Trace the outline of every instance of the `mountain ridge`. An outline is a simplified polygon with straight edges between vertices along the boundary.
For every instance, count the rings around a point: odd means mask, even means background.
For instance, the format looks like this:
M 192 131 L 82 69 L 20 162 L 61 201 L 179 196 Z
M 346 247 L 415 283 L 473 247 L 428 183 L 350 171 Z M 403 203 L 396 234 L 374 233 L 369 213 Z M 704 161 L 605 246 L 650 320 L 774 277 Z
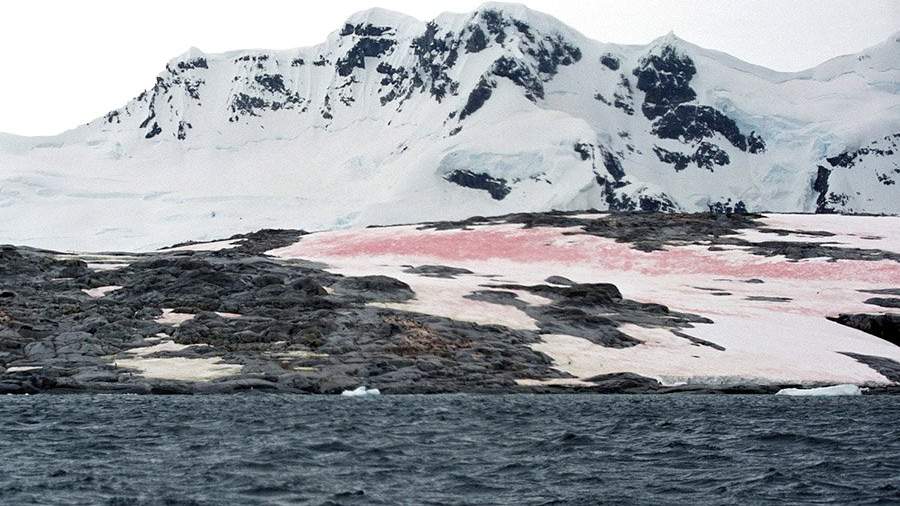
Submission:
M 486 3 L 469 14 L 444 13 L 427 22 L 379 8 L 356 13 L 318 45 L 277 51 L 243 50 L 209 55 L 194 47 L 170 61 L 153 86 L 121 108 L 58 136 L 35 138 L 0 135 L 0 205 L 36 216 L 40 235 L 27 225 L 0 226 L 2 236 L 55 247 L 86 244 L 137 249 L 276 226 L 314 229 L 446 219 L 524 211 L 592 208 L 617 211 L 748 211 L 900 213 L 898 136 L 900 129 L 900 59 L 898 36 L 858 54 L 832 59 L 814 68 L 792 73 L 776 72 L 682 40 L 670 32 L 645 46 L 598 43 L 552 17 L 515 4 Z M 121 218 L 122 213 L 142 216 L 140 226 Z
M 880 50 L 900 57 L 900 50 L 896 47 L 891 48 L 891 44 L 900 44 L 900 29 L 881 42 L 857 52 L 834 56 L 811 67 L 794 71 L 783 71 L 772 69 L 763 65 L 749 62 L 726 52 L 701 46 L 680 37 L 673 31 L 655 38 L 646 44 L 621 44 L 613 42 L 604 42 L 590 38 L 551 15 L 535 11 L 520 3 L 488 1 L 481 4 L 471 13 L 444 12 L 436 16 L 432 21 L 463 16 L 471 16 L 486 9 L 496 9 L 507 13 L 514 12 L 521 17 L 526 13 L 533 15 L 537 14 L 562 26 L 571 34 L 575 34 L 580 38 L 606 46 L 628 49 L 650 48 L 667 45 L 683 45 L 694 51 L 701 51 L 718 55 L 734 63 L 735 70 L 754 71 L 758 74 L 768 74 L 773 77 L 773 82 L 782 82 L 790 79 L 808 75 L 810 79 L 817 79 L 814 75 L 819 70 L 850 60 L 860 61 L 872 53 Z M 167 61 L 166 67 L 200 57 L 228 57 L 257 52 L 284 53 L 314 49 L 326 44 L 333 35 L 340 33 L 341 29 L 336 29 L 329 33 L 322 43 L 306 46 L 299 46 L 282 49 L 254 48 L 239 49 L 222 52 L 208 52 L 193 46 Z M 344 20 L 345 24 L 365 22 L 374 23 L 402 20 L 411 25 L 420 25 L 424 28 L 428 22 L 399 11 L 377 7 L 373 7 L 355 12 Z M 73 128 L 57 134 L 43 135 L 19 135 L 12 132 L 0 132 L 0 141 L 10 142 L 14 140 L 41 139 L 57 138 L 103 117 L 101 116 Z M 896 65 L 893 70 L 900 70 L 900 65 Z M 883 59 L 893 61 L 889 59 L 889 54 Z

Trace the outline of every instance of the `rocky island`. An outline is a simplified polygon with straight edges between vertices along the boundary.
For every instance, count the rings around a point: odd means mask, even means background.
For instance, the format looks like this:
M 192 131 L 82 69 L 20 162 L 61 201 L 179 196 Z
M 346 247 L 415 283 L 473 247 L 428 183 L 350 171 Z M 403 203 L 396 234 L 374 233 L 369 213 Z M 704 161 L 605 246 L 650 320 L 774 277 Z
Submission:
M 220 393 L 261 391 L 332 394 L 364 386 L 388 393 L 510 392 L 775 392 L 783 388 L 855 383 L 874 392 L 896 391 L 900 376 L 900 242 L 900 219 L 887 217 L 785 215 L 606 213 L 590 211 L 515 214 L 490 218 L 314 233 L 290 230 L 264 230 L 215 242 L 189 243 L 146 253 L 67 254 L 7 245 L 0 249 L 0 392 Z

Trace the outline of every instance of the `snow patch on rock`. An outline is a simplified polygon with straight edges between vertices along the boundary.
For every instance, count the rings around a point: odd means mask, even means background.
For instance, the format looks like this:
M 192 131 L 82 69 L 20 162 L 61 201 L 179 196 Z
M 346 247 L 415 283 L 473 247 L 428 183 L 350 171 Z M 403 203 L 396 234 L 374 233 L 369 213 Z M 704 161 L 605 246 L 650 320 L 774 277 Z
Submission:
M 900 266 L 896 261 L 831 260 L 823 258 L 792 260 L 784 257 L 755 255 L 747 245 L 716 249 L 693 244 L 667 246 L 664 250 L 646 252 L 609 238 L 580 233 L 575 229 L 499 224 L 440 230 L 406 226 L 325 232 L 308 235 L 296 244 L 268 253 L 284 258 L 299 258 L 328 264 L 332 272 L 346 275 L 383 274 L 400 279 L 412 287 L 417 298 L 389 307 L 494 325 L 534 331 L 537 322 L 519 308 L 471 299 L 470 295 L 493 284 L 539 285 L 550 276 L 560 276 L 582 283 L 613 283 L 626 298 L 641 302 L 665 304 L 670 310 L 706 316 L 713 324 L 695 324 L 678 335 L 667 329 L 624 324 L 618 329 L 641 343 L 627 348 L 604 347 L 580 337 L 548 333 L 532 348 L 553 358 L 555 368 L 570 373 L 578 381 L 602 374 L 629 372 L 657 379 L 667 385 L 694 383 L 730 385 L 743 384 L 891 384 L 885 376 L 843 353 L 847 352 L 888 358 L 900 362 L 900 348 L 879 338 L 826 319 L 836 314 L 873 312 L 873 307 L 864 301 L 871 296 L 859 290 L 900 286 Z M 849 242 L 878 229 L 885 238 L 900 237 L 900 218 L 821 216 L 800 218 L 776 216 L 765 217 L 767 226 L 781 223 L 800 234 L 826 228 Z M 444 280 L 404 272 L 409 265 L 449 265 L 473 272 Z M 892 241 L 883 241 L 886 251 L 900 252 Z M 548 302 L 517 296 L 530 304 Z
M 82 289 L 83 292 L 92 298 L 101 298 L 109 293 L 123 288 L 122 286 L 112 285 L 107 286 L 103 286 L 89 289 Z
M 153 357 L 156 353 L 171 352 L 179 352 L 199 345 L 180 345 L 170 340 L 166 340 L 149 346 L 130 349 L 113 359 L 116 367 L 137 370 L 140 375 L 147 378 L 183 381 L 210 381 L 216 379 L 239 374 L 243 367 L 242 365 L 225 363 L 220 357 L 202 358 L 174 357 Z

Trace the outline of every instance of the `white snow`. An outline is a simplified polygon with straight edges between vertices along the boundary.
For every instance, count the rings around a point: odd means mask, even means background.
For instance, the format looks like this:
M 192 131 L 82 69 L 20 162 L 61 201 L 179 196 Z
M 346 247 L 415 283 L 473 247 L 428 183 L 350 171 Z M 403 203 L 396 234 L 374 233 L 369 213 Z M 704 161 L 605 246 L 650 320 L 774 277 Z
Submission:
M 414 91 L 405 102 L 380 100 L 387 92 L 378 63 L 409 69 L 418 62 L 410 42 L 424 32 L 426 23 L 384 10 L 367 11 L 352 18 L 390 26 L 397 46 L 381 58 L 369 58 L 349 76 L 340 76 L 334 65 L 359 39 L 333 33 L 319 46 L 278 51 L 247 50 L 207 55 L 195 49 L 172 60 L 160 76 L 166 86 L 142 95 L 107 116 L 56 137 L 37 139 L 0 135 L 0 209 L 27 219 L 0 221 L 0 240 L 68 251 L 150 251 L 181 240 L 207 241 L 264 228 L 301 228 L 309 230 L 495 215 L 518 211 L 604 209 L 609 206 L 595 175 L 608 176 L 598 147 L 586 161 L 573 150 L 576 143 L 600 146 L 622 158 L 631 199 L 664 191 L 685 211 L 703 211 L 715 200 L 744 201 L 750 210 L 809 212 L 817 205 L 812 183 L 824 158 L 900 131 L 900 60 L 895 40 L 801 73 L 776 73 L 668 36 L 643 47 L 607 44 L 589 40 L 555 19 L 516 5 L 490 4 L 506 16 L 526 21 L 539 38 L 560 36 L 580 49 L 582 58 L 543 83 L 544 99 L 527 100 L 521 87 L 504 78 L 496 78 L 496 88 L 482 108 L 461 122 L 458 117 L 470 94 L 497 59 L 504 56 L 537 66 L 528 54 L 527 37 L 512 29 L 503 45 L 492 44 L 478 54 L 461 51 L 447 75 L 459 88 L 439 102 L 427 92 Z M 766 151 L 755 155 L 739 150 L 718 135 L 712 140 L 726 151 L 732 163 L 713 172 L 692 165 L 680 172 L 659 161 L 652 147 L 689 152 L 696 146 L 654 136 L 640 109 L 643 98 L 630 71 L 665 43 L 690 56 L 698 69 L 692 83 L 699 104 L 714 106 L 734 119 L 743 133 L 754 131 L 765 139 Z M 848 198 L 843 210 L 900 213 L 900 184 L 881 184 L 875 176 L 896 177 L 897 153 L 832 173 L 828 191 Z M 298 106 L 236 117 L 231 105 L 241 93 L 270 102 L 281 97 L 262 88 L 255 77 L 281 75 L 286 93 L 297 93 Z M 507 181 L 513 191 L 502 200 L 494 200 L 486 191 L 458 186 L 445 180 L 449 170 L 476 170 Z M 473 13 L 438 15 L 438 37 L 449 35 L 466 41 L 470 25 L 484 22 Z M 598 92 L 609 98 L 622 90 L 622 74 L 631 81 L 634 115 L 594 99 Z M 613 73 L 599 62 L 609 52 L 621 59 L 621 70 Z M 192 250 L 233 247 L 232 240 L 181 247 Z M 202 56 L 207 68 L 180 68 Z M 190 123 L 184 141 L 177 138 L 178 126 Z M 145 139 L 155 123 L 161 134 Z M 188 88 L 202 81 L 194 98 Z
M 220 357 L 204 358 L 171 357 L 159 358 L 152 358 L 148 356 L 156 353 L 170 351 L 180 351 L 187 348 L 206 345 L 180 345 L 170 340 L 166 340 L 149 346 L 127 350 L 117 357 L 111 357 L 116 367 L 138 370 L 141 376 L 149 378 L 184 381 L 208 381 L 237 374 L 242 370 L 242 365 L 224 363 Z
M 175 352 L 187 349 L 193 345 L 184 345 L 178 344 L 171 340 L 165 340 L 149 346 L 130 349 L 122 353 L 130 355 L 144 356 L 160 352 L 170 351 Z
M 88 268 L 97 271 L 107 271 L 120 269 L 126 267 L 139 258 L 135 256 L 116 254 L 117 255 L 89 253 L 70 253 L 55 255 L 58 260 L 68 260 L 72 259 L 86 262 Z
M 92 298 L 102 298 L 107 294 L 113 291 L 123 288 L 122 286 L 114 285 L 107 286 L 103 286 L 89 289 L 82 289 L 83 292 Z
M 195 243 L 182 246 L 160 249 L 161 252 L 189 251 L 202 252 L 207 252 L 220 251 L 237 247 L 244 239 L 231 239 L 227 240 Z
M 163 314 L 154 320 L 158 323 L 177 327 L 185 322 L 191 320 L 197 316 L 191 313 L 185 313 L 175 312 L 173 309 L 167 308 L 162 309 Z M 230 319 L 242 318 L 241 314 L 226 312 L 213 312 L 221 318 Z
M 39 370 L 43 368 L 42 366 L 14 366 L 6 369 L 5 371 L 6 373 L 25 372 Z
M 175 312 L 173 309 L 166 308 L 162 309 L 163 314 L 155 320 L 158 323 L 178 327 L 183 323 L 194 318 L 195 314 Z
M 109 262 L 107 263 L 88 263 L 87 266 L 89 269 L 97 271 L 111 271 L 121 269 L 131 264 L 125 263 L 115 263 Z
M 158 358 L 138 358 L 122 358 L 115 361 L 117 367 L 138 370 L 141 376 L 149 378 L 184 381 L 206 381 L 239 374 L 242 368 L 240 364 L 231 364 L 223 363 L 221 358 L 188 358 L 180 357 Z
M 368 270 L 369 274 L 376 273 L 397 278 L 411 286 L 417 296 L 412 300 L 400 303 L 371 303 L 374 306 L 422 313 L 481 324 L 498 324 L 512 328 L 528 330 L 537 330 L 534 320 L 519 309 L 513 307 L 466 299 L 465 296 L 480 288 L 486 279 L 473 277 L 458 279 L 443 279 L 407 274 L 394 269 L 377 267 L 373 270 Z M 356 265 L 354 270 L 341 270 L 347 275 L 362 275 L 366 270 L 366 265 Z M 534 296 L 527 297 L 534 301 Z
M 736 237 L 752 242 L 778 241 L 783 242 L 815 242 L 837 247 L 872 249 L 900 252 L 900 236 L 895 230 L 885 227 L 885 220 L 878 216 L 811 215 L 807 214 L 768 214 L 762 220 L 768 229 L 798 231 L 802 233 L 784 235 L 752 229 L 742 230 Z M 803 234 L 802 231 L 827 232 L 834 235 L 815 235 Z
M 806 389 L 788 388 L 779 390 L 775 395 L 792 396 L 857 396 L 862 395 L 862 391 L 859 386 L 851 384 L 843 384 L 824 387 Z
M 574 378 L 552 378 L 550 379 L 516 379 L 516 384 L 523 386 L 571 386 L 586 387 L 593 386 L 593 383 Z

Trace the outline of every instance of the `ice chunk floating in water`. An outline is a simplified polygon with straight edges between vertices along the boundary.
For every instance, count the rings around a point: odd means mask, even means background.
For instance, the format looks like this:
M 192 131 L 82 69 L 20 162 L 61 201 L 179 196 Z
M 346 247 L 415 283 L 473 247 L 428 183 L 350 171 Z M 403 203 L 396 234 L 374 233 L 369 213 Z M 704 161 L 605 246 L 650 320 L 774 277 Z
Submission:
M 850 384 L 843 384 L 826 387 L 805 389 L 790 388 L 779 390 L 775 395 L 796 396 L 858 396 L 863 394 L 859 386 Z
M 358 397 L 376 395 L 380 395 L 380 391 L 377 389 L 368 389 L 364 386 L 360 386 L 353 390 L 346 390 L 341 393 L 342 396 L 351 397 Z

